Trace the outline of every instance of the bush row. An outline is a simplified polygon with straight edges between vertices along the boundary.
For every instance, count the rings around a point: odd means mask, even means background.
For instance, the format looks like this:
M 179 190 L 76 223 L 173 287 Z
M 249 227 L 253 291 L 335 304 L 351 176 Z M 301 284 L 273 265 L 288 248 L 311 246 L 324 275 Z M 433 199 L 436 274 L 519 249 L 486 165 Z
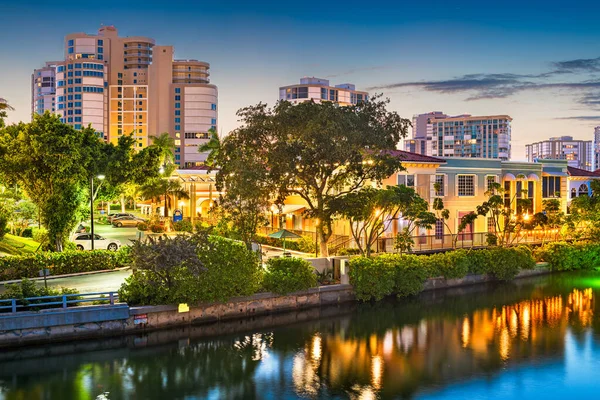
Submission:
M 357 298 L 364 301 L 373 300 L 380 300 L 384 297 L 394 294 L 400 297 L 418 294 L 422 289 L 426 279 L 436 277 L 443 277 L 447 279 L 454 279 L 461 278 L 470 273 L 477 274 L 489 274 L 500 280 L 509 280 L 515 277 L 520 270 L 535 268 L 535 261 L 530 250 L 524 246 L 515 248 L 496 248 L 480 250 L 458 250 L 450 252 L 430 255 L 405 255 L 389 254 L 372 258 L 358 257 L 351 260 L 349 266 L 350 283 L 353 285 Z
M 84 251 L 79 251 L 73 250 L 61 252 L 43 252 L 17 256 L 8 256 L 0 258 L 0 281 L 37 277 L 39 276 L 39 271 L 45 268 L 49 269 L 51 275 L 57 275 L 92 271 L 109 270 L 129 265 L 130 264 L 129 251 L 129 247 L 123 247 L 118 252 L 113 252 L 104 250 Z
M 594 243 L 581 243 L 551 242 L 535 250 L 534 255 L 537 261 L 548 263 L 550 268 L 554 271 L 565 271 L 585 269 L 594 269 L 600 267 L 600 244 Z

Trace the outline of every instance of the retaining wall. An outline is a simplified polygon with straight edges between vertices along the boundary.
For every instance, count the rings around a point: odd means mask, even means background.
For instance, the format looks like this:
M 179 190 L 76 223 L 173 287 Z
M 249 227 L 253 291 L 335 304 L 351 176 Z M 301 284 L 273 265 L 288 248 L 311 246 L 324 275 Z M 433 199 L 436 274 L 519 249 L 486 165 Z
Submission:
M 73 339 L 105 337 L 149 332 L 170 327 L 193 327 L 207 334 L 223 334 L 260 327 L 289 324 L 305 320 L 312 315 L 309 309 L 316 309 L 323 305 L 341 304 L 356 301 L 351 285 L 341 284 L 320 287 L 283 296 L 267 293 L 256 294 L 252 296 L 235 298 L 223 303 L 205 303 L 189 307 L 189 311 L 179 312 L 178 306 L 155 306 L 129 307 L 124 304 L 113 306 L 94 306 L 74 307 L 66 309 L 50 309 L 37 312 L 20 312 L 12 314 L 0 314 L 0 348 L 41 343 L 65 341 Z M 484 275 L 469 275 L 460 279 L 431 278 L 425 282 L 425 291 L 466 286 L 491 281 L 491 277 Z M 534 270 L 521 271 L 516 277 L 520 278 L 551 273 L 548 268 L 538 268 Z M 306 313 L 284 313 L 306 309 Z M 270 316 L 256 321 L 256 316 Z

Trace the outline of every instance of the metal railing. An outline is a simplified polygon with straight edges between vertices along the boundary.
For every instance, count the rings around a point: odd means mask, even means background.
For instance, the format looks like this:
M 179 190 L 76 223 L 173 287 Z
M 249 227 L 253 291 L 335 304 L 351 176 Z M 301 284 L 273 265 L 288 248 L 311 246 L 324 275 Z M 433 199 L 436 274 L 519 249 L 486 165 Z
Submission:
M 14 313 L 28 309 L 43 308 L 60 308 L 65 309 L 71 306 L 83 305 L 80 303 L 90 303 L 99 302 L 113 306 L 118 302 L 118 292 L 95 292 L 93 293 L 87 293 L 65 294 L 50 296 L 30 297 L 22 299 L 8 299 L 0 300 L 0 313 L 5 312 L 9 312 Z

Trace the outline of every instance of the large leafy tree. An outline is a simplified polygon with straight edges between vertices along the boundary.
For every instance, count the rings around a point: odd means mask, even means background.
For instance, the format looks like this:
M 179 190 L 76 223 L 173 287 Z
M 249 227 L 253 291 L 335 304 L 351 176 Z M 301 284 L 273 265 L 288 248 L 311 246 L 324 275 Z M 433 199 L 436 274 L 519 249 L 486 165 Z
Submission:
M 48 229 L 51 249 L 61 251 L 65 240 L 78 219 L 80 210 L 85 204 L 90 179 L 101 174 L 106 176 L 106 181 L 116 185 L 129 181 L 144 179 L 158 175 L 159 158 L 157 150 L 149 149 L 136 154 L 132 152 L 132 139 L 119 139 L 118 145 L 107 144 L 98 137 L 92 128 L 77 130 L 70 126 L 62 123 L 57 116 L 46 113 L 42 115 L 35 115 L 32 122 L 28 124 L 22 123 L 9 126 L 0 131 L 0 177 L 7 183 L 19 185 L 39 209 L 42 224 Z
M 348 193 L 344 196 L 332 202 L 333 209 L 338 210 L 337 214 L 347 219 L 350 223 L 351 233 L 359 249 L 363 255 L 370 256 L 377 239 L 386 232 L 396 218 L 400 216 L 408 223 L 400 235 L 407 235 L 409 239 L 417 227 L 423 227 L 430 228 L 435 222 L 435 215 L 428 211 L 428 203 L 423 199 L 411 188 L 401 185 L 399 186 L 389 186 L 385 189 L 378 189 L 371 187 L 365 187 L 355 192 Z
M 336 207 L 336 200 L 361 188 L 365 183 L 379 182 L 401 168 L 400 160 L 389 151 L 394 149 L 401 138 L 406 136 L 410 122 L 397 114 L 386 110 L 388 101 L 382 101 L 376 96 L 369 101 L 355 105 L 342 107 L 329 102 L 316 103 L 311 101 L 295 105 L 286 101 L 279 102 L 272 110 L 263 103 L 237 111 L 244 125 L 232 132 L 225 140 L 236 144 L 236 148 L 223 146 L 219 149 L 217 182 L 229 190 L 225 183 L 228 175 L 243 174 L 246 167 L 238 160 L 252 160 L 253 175 L 258 177 L 257 181 L 247 180 L 247 186 L 258 182 L 274 192 L 270 195 L 274 199 L 282 199 L 289 195 L 300 196 L 307 204 L 306 215 L 320 221 L 317 231 L 321 255 L 328 256 L 327 243 L 333 232 L 333 216 L 339 211 Z M 247 201 L 245 194 L 239 193 Z
M 259 227 L 266 225 L 267 221 L 265 217 L 277 188 L 276 182 L 271 179 L 266 160 L 245 148 L 247 137 L 240 130 L 221 141 L 214 131 L 208 143 L 201 147 L 199 151 L 210 151 L 206 164 L 210 167 L 218 167 L 216 189 L 225 193 L 218 199 L 218 205 L 231 221 L 233 229 L 248 246 L 254 238 Z M 254 149 L 261 145 L 254 144 Z
M 14 109 L 14 108 L 10 106 L 6 100 L 2 98 L 0 98 L 0 129 L 2 129 L 5 125 L 4 120 L 7 116 L 7 111 L 15 110 Z

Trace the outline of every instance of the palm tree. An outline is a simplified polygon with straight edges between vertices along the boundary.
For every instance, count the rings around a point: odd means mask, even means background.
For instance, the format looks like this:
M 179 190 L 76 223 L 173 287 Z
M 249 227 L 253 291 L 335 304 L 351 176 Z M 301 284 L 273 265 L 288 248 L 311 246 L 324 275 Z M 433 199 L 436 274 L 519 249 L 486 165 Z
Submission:
M 4 127 L 4 120 L 7 116 L 7 111 L 11 111 L 15 109 L 9 105 L 7 101 L 3 98 L 0 98 L 0 128 Z
M 208 156 L 205 163 L 206 165 L 211 167 L 215 166 L 215 162 L 218 157 L 221 146 L 220 139 L 215 129 L 209 129 L 210 137 L 209 141 L 199 147 L 198 151 L 202 153 L 209 152 Z
M 150 199 L 154 202 L 156 199 L 156 202 L 160 201 L 160 197 L 164 197 L 164 217 L 168 217 L 168 211 L 172 206 L 175 198 L 185 199 L 189 199 L 189 193 L 182 187 L 180 182 L 176 180 L 162 179 L 158 178 L 152 180 L 140 188 L 140 193 L 143 198 Z
M 172 168 L 174 164 L 174 157 L 175 141 L 168 133 L 164 132 L 158 136 L 149 136 L 152 140 L 152 145 L 159 149 L 160 155 L 160 163 L 163 167 L 167 176 L 173 171 L 167 171 Z

